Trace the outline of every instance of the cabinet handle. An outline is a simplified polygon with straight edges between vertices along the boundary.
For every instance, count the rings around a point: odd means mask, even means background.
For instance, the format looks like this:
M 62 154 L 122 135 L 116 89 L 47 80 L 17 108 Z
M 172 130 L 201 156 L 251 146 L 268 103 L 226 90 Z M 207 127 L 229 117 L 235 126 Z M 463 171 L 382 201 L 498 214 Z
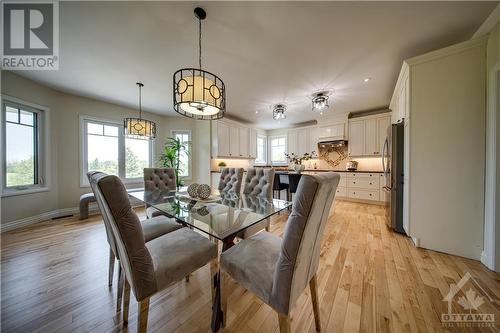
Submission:
M 371 185 L 372 185 L 372 182 L 368 183 Z
M 355 180 L 354 182 L 353 180 L 353 184 L 356 184 Z
M 372 196 L 371 192 L 369 195 Z

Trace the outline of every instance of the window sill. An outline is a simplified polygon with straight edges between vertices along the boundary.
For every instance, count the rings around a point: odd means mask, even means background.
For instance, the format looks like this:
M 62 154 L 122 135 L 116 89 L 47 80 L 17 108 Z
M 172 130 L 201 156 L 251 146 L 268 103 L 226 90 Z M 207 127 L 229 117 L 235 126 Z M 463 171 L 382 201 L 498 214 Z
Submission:
M 7 197 L 24 195 L 38 193 L 51 191 L 49 187 L 38 187 L 36 188 L 30 188 L 23 190 L 10 189 L 6 189 L 2 192 L 1 197 Z

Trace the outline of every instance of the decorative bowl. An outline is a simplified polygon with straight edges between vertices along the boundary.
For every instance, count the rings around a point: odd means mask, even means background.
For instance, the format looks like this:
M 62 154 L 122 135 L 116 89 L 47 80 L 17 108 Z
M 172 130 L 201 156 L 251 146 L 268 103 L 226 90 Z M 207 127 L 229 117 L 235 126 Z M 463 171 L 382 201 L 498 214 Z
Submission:
M 211 188 L 209 185 L 205 184 L 199 184 L 197 188 L 197 194 L 199 198 L 204 199 L 208 199 L 210 196 L 211 192 Z
M 197 192 L 199 185 L 200 184 L 194 183 L 188 186 L 187 191 L 189 195 L 190 196 L 194 198 L 198 196 L 198 192 Z

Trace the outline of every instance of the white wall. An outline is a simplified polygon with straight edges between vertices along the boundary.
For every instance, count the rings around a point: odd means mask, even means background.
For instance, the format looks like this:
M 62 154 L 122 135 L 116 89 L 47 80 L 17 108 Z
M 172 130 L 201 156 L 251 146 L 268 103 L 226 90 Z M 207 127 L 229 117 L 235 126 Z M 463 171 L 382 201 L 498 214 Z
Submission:
M 10 72 L 2 71 L 2 93 L 11 96 L 46 107 L 50 109 L 50 126 L 51 130 L 50 153 L 50 164 L 51 180 L 50 191 L 2 198 L 1 203 L 1 223 L 7 223 L 58 209 L 70 208 L 78 205 L 79 196 L 90 191 L 88 187 L 80 188 L 79 131 L 79 115 L 87 115 L 98 118 L 121 121 L 124 117 L 137 115 L 137 110 L 74 95 L 60 92 Z M 193 182 L 202 179 L 209 183 L 209 164 L 210 148 L 203 142 L 210 142 L 204 138 L 209 134 L 209 121 L 197 121 L 182 117 L 167 117 L 155 114 L 145 113 L 144 117 L 157 122 L 157 138 L 154 147 L 156 157 L 162 150 L 165 139 L 171 135 L 171 130 L 178 129 L 187 129 L 192 131 L 193 149 Z M 143 183 L 129 184 L 128 187 L 141 187 Z

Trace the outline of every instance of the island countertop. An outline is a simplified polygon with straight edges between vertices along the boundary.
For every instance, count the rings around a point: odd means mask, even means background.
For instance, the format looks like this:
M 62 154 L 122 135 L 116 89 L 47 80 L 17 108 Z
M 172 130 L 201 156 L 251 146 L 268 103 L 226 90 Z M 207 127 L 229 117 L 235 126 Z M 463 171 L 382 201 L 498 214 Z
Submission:
M 348 173 L 346 172 L 353 173 L 383 173 L 383 171 L 379 171 L 361 170 L 356 170 L 352 171 L 342 170 L 321 169 L 306 169 L 302 172 L 306 173 L 317 172 L 331 172 Z M 294 171 L 285 169 L 275 169 L 276 172 L 286 172 L 295 173 Z M 220 171 L 218 170 L 211 170 L 211 173 L 220 173 Z

